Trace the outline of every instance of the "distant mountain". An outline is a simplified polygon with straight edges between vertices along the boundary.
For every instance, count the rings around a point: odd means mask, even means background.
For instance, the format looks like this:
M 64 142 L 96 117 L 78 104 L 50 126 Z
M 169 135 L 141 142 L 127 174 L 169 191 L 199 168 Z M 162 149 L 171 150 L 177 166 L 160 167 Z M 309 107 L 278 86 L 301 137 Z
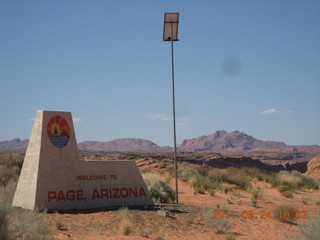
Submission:
M 172 148 L 168 147 L 160 147 L 154 143 L 148 140 L 131 138 L 122 138 L 106 142 L 88 141 L 82 142 L 78 144 L 78 146 L 79 150 L 86 151 L 94 152 L 98 151 L 111 152 L 162 152 L 167 150 Z
M 19 138 L 15 138 L 13 139 L 8 141 L 4 141 L 0 142 L 0 150 L 13 151 L 25 151 L 26 147 L 27 148 L 29 140 L 20 140 Z
M 256 152 L 271 152 L 292 153 L 303 152 L 320 153 L 320 146 L 316 145 L 299 145 L 293 146 L 287 145 L 283 142 L 267 141 L 258 140 L 253 137 L 246 134 L 242 132 L 236 131 L 230 133 L 223 130 L 221 130 L 216 132 L 211 135 L 185 140 L 182 143 L 179 147 L 179 151 L 188 151 L 195 152 L 206 151 L 210 152 L 231 153 Z
M 257 139 L 242 132 L 236 131 L 230 133 L 224 130 L 220 130 L 210 135 L 184 140 L 178 148 L 178 151 L 185 152 L 216 152 L 224 154 L 242 154 L 260 152 L 285 153 L 292 154 L 303 152 L 308 153 L 314 156 L 320 153 L 320 146 L 316 145 L 298 145 L 294 146 L 288 145 L 282 142 L 268 141 L 257 140 Z M 173 147 L 161 147 L 149 140 L 130 138 L 122 138 L 106 142 L 90 141 L 82 142 L 78 144 L 78 149 L 82 151 L 97 152 L 97 151 L 110 152 L 168 152 L 173 151 Z M 21 140 L 17 138 L 12 140 L 0 142 L 0 151 L 25 151 L 28 144 L 28 140 Z

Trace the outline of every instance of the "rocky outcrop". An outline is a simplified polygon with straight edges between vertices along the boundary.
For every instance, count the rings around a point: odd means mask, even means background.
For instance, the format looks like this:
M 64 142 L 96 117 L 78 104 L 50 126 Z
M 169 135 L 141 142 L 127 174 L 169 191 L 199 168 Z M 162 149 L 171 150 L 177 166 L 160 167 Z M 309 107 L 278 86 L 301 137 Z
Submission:
M 302 173 L 307 172 L 307 162 L 303 162 L 291 164 L 288 163 L 284 165 L 280 164 L 276 165 L 266 164 L 259 160 L 253 159 L 249 157 L 228 157 L 220 155 L 210 156 L 209 157 L 196 159 L 192 157 L 179 157 L 179 161 L 183 161 L 195 164 L 204 165 L 217 168 L 223 168 L 234 167 L 238 168 L 243 167 L 250 167 L 259 169 L 265 172 L 278 172 L 282 170 L 293 171 L 291 170 L 296 170 Z
M 320 155 L 318 155 L 308 162 L 307 169 L 308 169 L 305 175 L 309 177 L 315 178 L 316 179 L 320 179 Z

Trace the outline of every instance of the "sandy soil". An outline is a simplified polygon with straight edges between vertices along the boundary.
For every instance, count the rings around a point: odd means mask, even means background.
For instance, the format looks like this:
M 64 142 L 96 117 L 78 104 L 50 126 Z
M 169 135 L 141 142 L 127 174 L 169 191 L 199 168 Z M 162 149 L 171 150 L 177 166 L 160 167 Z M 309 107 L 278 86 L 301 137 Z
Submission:
M 256 207 L 251 205 L 251 196 L 247 191 L 236 189 L 235 186 L 229 185 L 232 190 L 227 193 L 216 192 L 214 196 L 203 194 L 194 195 L 192 189 L 185 183 L 179 180 L 179 200 L 180 206 L 177 211 L 169 211 L 169 217 L 161 217 L 156 214 L 156 209 L 152 210 L 129 210 L 129 216 L 132 226 L 129 236 L 124 236 L 120 228 L 123 224 L 119 211 L 114 210 L 95 212 L 57 213 L 51 213 L 47 215 L 48 222 L 54 227 L 53 235 L 54 239 L 61 240 L 84 240 L 125 239 L 147 239 L 141 234 L 145 231 L 150 239 L 170 239 L 177 240 L 188 239 L 192 240 L 199 239 L 203 240 L 210 239 L 226 239 L 226 236 L 232 235 L 235 239 L 248 240 L 257 239 L 266 240 L 275 239 L 279 240 L 286 239 L 285 235 L 290 237 L 300 232 L 298 224 L 306 220 L 298 219 L 293 224 L 283 223 L 275 219 L 266 217 L 269 214 L 273 214 L 272 211 L 275 206 L 281 203 L 286 203 L 292 205 L 301 213 L 301 218 L 304 212 L 311 216 L 320 212 L 320 206 L 315 203 L 320 201 L 320 190 L 303 190 L 295 192 L 293 199 L 289 199 L 282 196 L 276 189 L 272 188 L 268 183 L 255 181 L 253 185 L 261 189 L 261 194 Z M 203 212 L 206 207 L 223 210 L 224 215 L 223 219 L 231 223 L 231 228 L 222 233 L 215 233 L 207 224 Z M 55 225 L 60 225 L 60 229 L 56 229 Z M 173 178 L 170 184 L 174 187 Z

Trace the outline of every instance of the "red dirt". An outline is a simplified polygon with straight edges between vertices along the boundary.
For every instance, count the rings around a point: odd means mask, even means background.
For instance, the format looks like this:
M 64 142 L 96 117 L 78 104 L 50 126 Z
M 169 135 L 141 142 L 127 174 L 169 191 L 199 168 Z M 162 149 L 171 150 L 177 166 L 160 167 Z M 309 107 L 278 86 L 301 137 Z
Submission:
M 185 182 L 179 181 L 179 202 L 181 205 L 180 209 L 185 212 L 170 212 L 167 218 L 156 215 L 155 211 L 149 210 L 129 210 L 129 217 L 132 223 L 132 231 L 127 237 L 120 231 L 121 219 L 119 211 L 104 211 L 92 213 L 79 212 L 77 213 L 52 213 L 47 215 L 48 222 L 55 228 L 55 224 L 59 223 L 62 230 L 54 230 L 53 235 L 54 239 L 61 240 L 90 240 L 147 239 L 142 236 L 141 232 L 151 230 L 150 239 L 170 239 L 177 240 L 188 239 L 192 240 L 199 239 L 213 239 L 222 240 L 229 235 L 233 235 L 234 239 L 249 240 L 255 239 L 266 240 L 275 239 L 279 240 L 286 239 L 285 234 L 290 237 L 300 232 L 298 223 L 305 220 L 297 220 L 295 224 L 284 223 L 272 218 L 264 217 L 268 213 L 273 214 L 272 210 L 277 204 L 284 203 L 294 206 L 302 214 L 304 210 L 309 215 L 313 215 L 319 212 L 319 205 L 315 204 L 320 200 L 320 190 L 301 190 L 294 193 L 293 199 L 289 199 L 282 196 L 276 189 L 272 188 L 268 183 L 255 181 L 253 185 L 261 189 L 261 196 L 258 200 L 257 207 L 251 206 L 251 195 L 246 191 L 237 189 L 231 185 L 228 187 L 235 188 L 227 193 L 216 192 L 214 196 L 203 194 L 194 195 L 192 190 Z M 217 208 L 223 209 L 228 211 L 229 215 L 226 219 L 231 223 L 232 227 L 223 233 L 217 234 L 207 225 L 202 213 L 199 209 L 204 209 L 204 207 Z M 247 219 L 247 212 L 254 213 L 254 219 Z M 174 188 L 174 183 L 172 178 L 170 185 Z

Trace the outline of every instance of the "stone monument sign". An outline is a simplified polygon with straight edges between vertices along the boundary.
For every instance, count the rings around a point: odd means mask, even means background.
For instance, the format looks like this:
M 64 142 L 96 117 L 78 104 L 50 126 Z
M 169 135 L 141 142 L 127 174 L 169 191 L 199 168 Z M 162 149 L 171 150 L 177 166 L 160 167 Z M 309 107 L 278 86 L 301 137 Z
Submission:
M 148 191 L 145 183 L 135 162 L 130 160 L 90 161 L 80 161 L 71 112 L 38 111 L 25 157 L 12 205 L 28 209 L 40 209 L 57 210 L 97 208 L 111 206 L 136 205 L 153 205 L 152 199 Z

